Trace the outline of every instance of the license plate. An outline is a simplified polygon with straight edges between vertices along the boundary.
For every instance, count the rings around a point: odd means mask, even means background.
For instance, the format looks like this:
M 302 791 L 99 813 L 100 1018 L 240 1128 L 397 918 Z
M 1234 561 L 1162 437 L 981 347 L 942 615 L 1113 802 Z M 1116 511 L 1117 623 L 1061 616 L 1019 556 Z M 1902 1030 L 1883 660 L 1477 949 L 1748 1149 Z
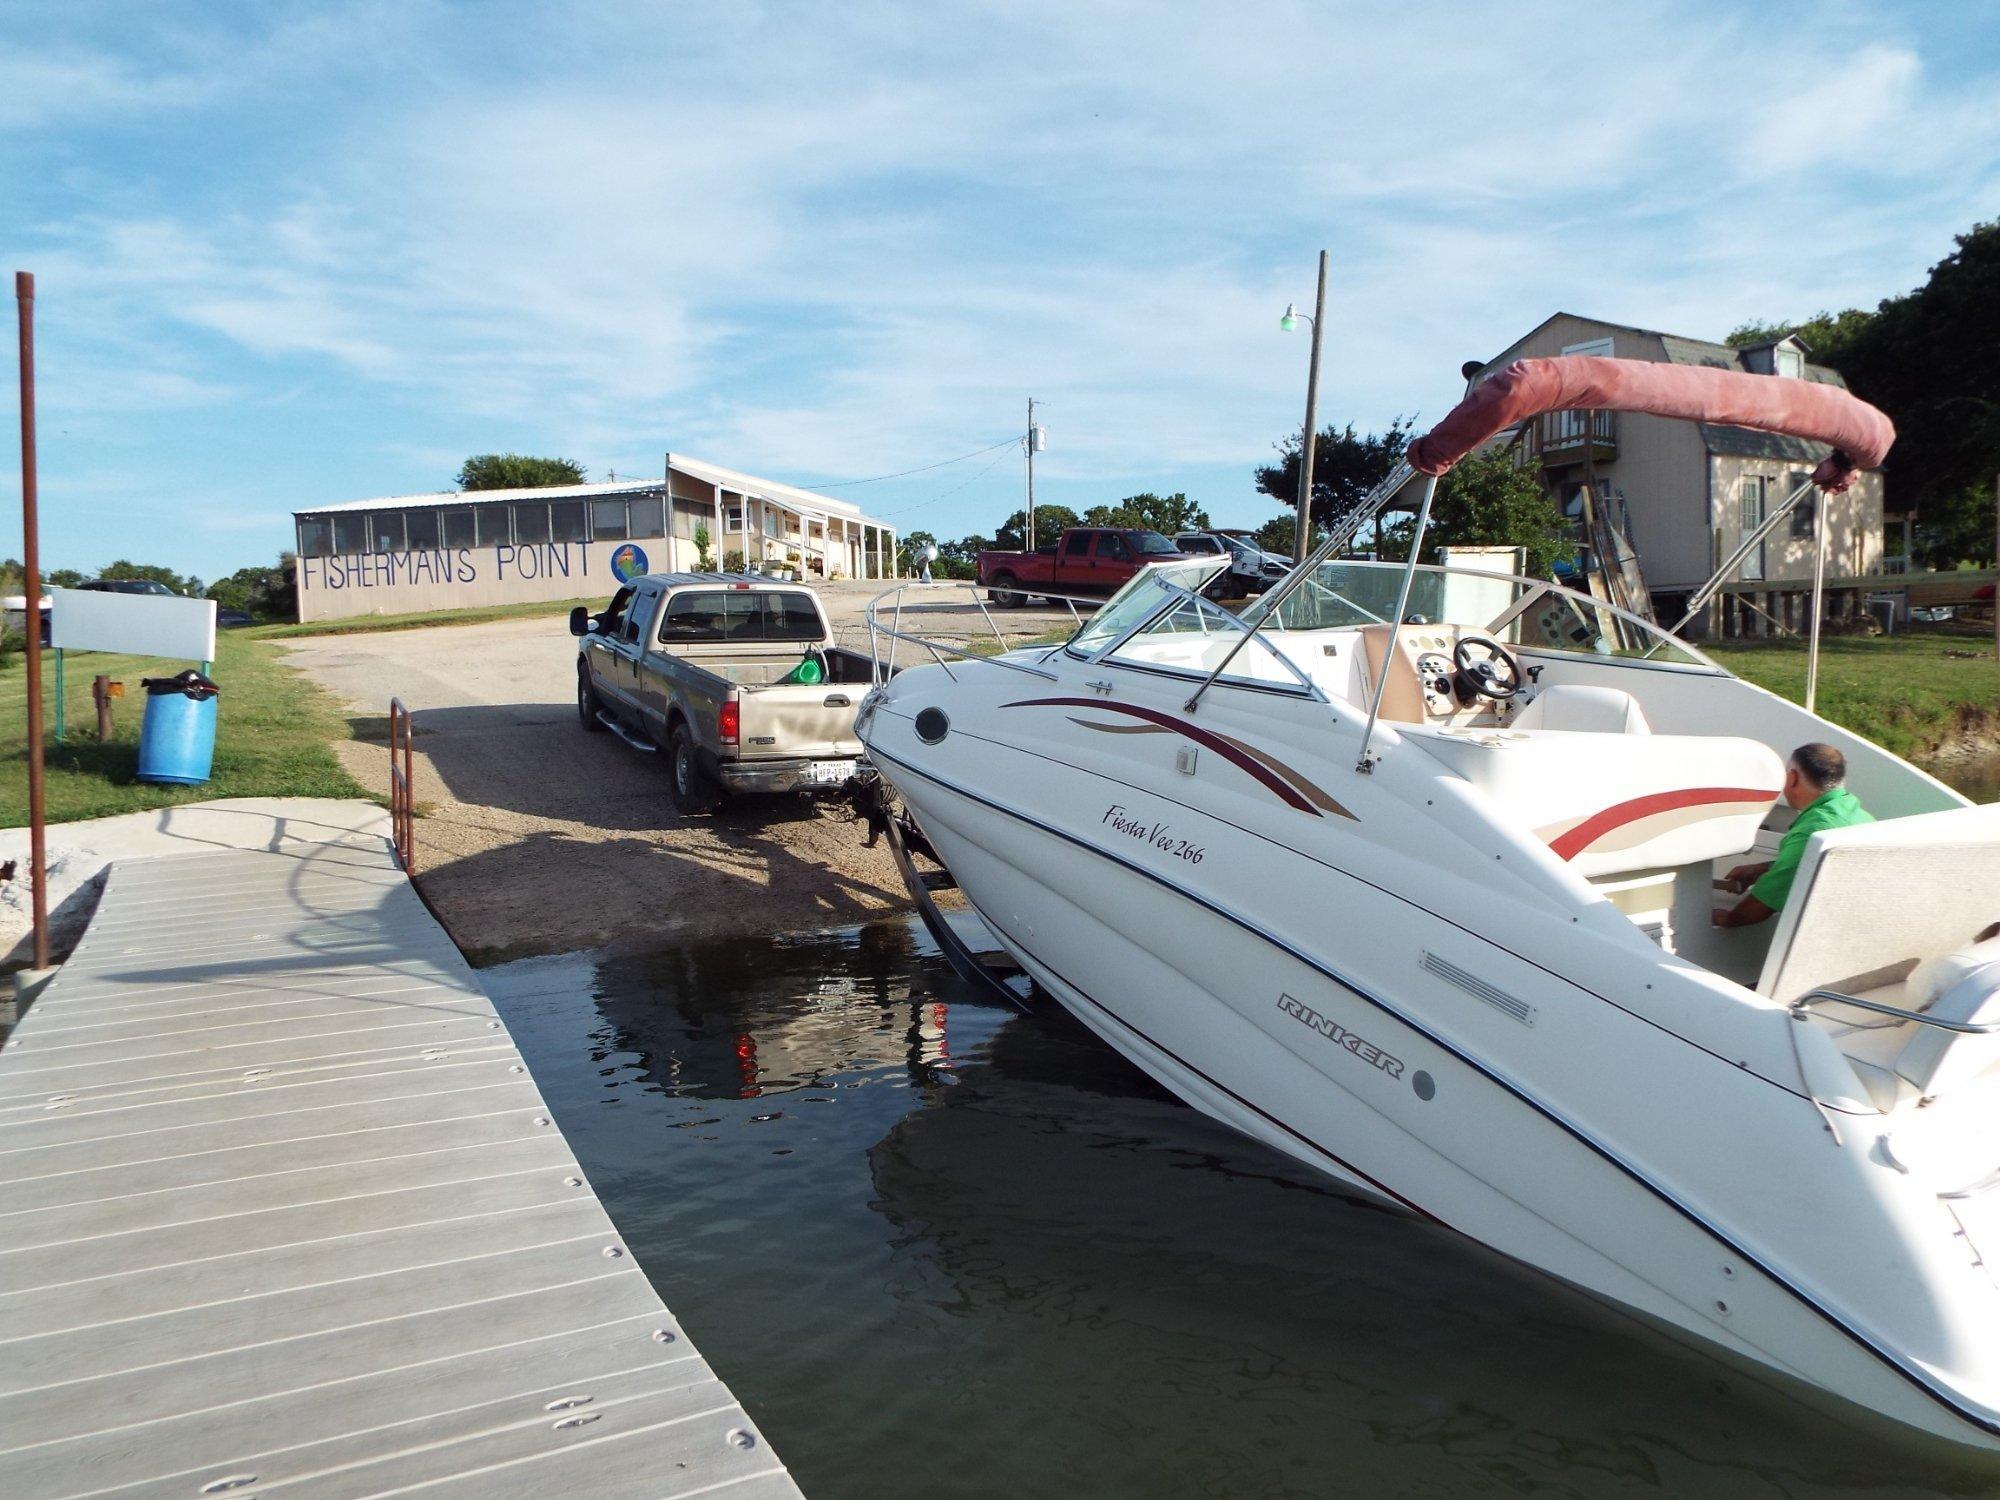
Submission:
M 854 775 L 855 761 L 816 761 L 809 764 L 808 779 L 818 784 L 840 784 Z

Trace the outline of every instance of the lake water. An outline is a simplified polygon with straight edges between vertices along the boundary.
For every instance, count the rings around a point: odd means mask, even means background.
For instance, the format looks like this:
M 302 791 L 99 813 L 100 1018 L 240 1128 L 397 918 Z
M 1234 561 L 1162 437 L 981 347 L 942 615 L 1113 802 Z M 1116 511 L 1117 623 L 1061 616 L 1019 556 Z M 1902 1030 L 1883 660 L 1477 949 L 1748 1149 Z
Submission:
M 2000 754 L 1976 757 L 1937 767 L 1933 772 L 1939 779 L 1976 802 L 2000 802 Z
M 913 920 L 767 944 L 730 944 L 654 956 L 577 955 L 511 964 L 483 975 L 607 1208 L 669 1304 L 813 1497 L 1497 1495 L 1871 1496 L 1994 1493 L 2000 1470 L 1939 1443 L 1810 1406 L 1450 1233 L 1343 1198 L 1322 1179 L 1184 1108 L 1052 1005 L 1028 1014 L 982 1002 L 956 979 Z

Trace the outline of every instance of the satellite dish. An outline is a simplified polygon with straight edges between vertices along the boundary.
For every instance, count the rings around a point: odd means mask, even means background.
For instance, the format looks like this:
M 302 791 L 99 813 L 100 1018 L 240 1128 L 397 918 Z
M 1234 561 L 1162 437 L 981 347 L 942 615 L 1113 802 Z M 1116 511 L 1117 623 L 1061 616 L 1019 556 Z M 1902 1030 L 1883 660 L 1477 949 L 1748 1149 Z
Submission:
M 935 562 L 940 556 L 938 547 L 933 543 L 927 543 L 920 549 L 919 556 L 923 562 Z

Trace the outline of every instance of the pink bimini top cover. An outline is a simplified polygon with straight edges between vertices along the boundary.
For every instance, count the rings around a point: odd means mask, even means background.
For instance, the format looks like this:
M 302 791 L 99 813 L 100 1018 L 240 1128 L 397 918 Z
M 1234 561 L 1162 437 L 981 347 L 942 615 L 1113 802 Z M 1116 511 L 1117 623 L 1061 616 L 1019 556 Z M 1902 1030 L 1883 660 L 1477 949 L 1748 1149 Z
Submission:
M 1447 416 L 1406 450 L 1411 467 L 1428 475 L 1443 475 L 1484 440 L 1525 419 L 1556 410 L 1618 410 L 1753 429 L 1831 444 L 1835 451 L 1815 469 L 1812 479 L 1826 491 L 1845 491 L 1859 471 L 1879 466 L 1895 439 L 1894 427 L 1882 412 L 1838 386 L 1738 371 L 1591 356 L 1518 360 L 1478 384 Z

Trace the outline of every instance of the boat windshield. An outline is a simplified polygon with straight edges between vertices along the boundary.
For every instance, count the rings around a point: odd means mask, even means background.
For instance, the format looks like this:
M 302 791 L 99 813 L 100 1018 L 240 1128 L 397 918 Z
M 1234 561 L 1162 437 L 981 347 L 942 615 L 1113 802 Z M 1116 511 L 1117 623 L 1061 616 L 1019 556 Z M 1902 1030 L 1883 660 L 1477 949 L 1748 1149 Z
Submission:
M 1421 565 L 1414 571 L 1404 622 L 1450 624 L 1527 648 L 1712 666 L 1706 658 L 1662 630 L 1605 603 L 1550 582 L 1481 571 Z M 1402 564 L 1332 560 L 1319 566 L 1301 586 L 1270 610 L 1270 625 L 1290 631 L 1341 628 L 1387 623 L 1394 614 L 1405 568 Z M 1245 613 L 1253 624 L 1266 613 L 1260 603 Z
M 1165 605 L 1169 596 L 1178 596 L 1181 591 L 1195 592 L 1227 563 L 1221 555 L 1214 555 L 1193 561 L 1147 565 L 1137 572 L 1069 639 L 1068 648 L 1078 655 L 1090 655 L 1147 621 Z

